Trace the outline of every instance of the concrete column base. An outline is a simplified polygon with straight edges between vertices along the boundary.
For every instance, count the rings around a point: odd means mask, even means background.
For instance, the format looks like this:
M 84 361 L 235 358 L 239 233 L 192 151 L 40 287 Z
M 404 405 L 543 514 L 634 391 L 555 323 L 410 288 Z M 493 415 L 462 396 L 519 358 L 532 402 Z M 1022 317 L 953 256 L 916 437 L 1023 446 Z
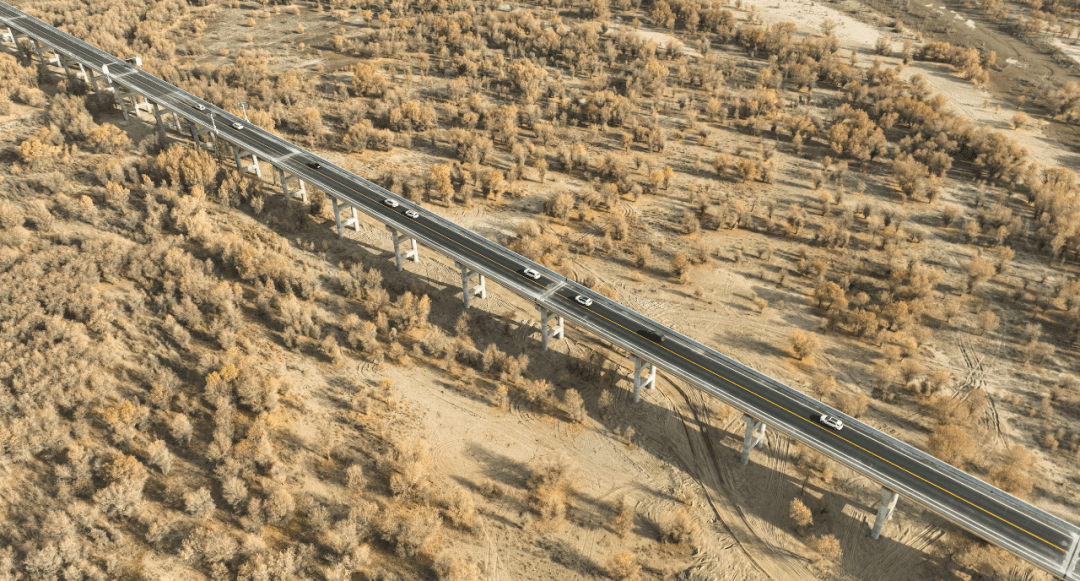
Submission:
M 633 400 L 635 403 L 640 401 L 640 391 L 644 388 L 651 389 L 655 387 L 656 370 L 656 366 L 635 355 L 631 355 L 635 365 L 634 376 L 634 383 Z M 646 376 L 642 377 L 642 371 L 648 369 Z
M 741 461 L 744 464 L 748 463 L 749 455 L 751 450 L 761 445 L 764 439 L 766 430 L 766 424 L 755 419 L 745 414 L 743 418 L 746 424 L 746 429 L 742 454 Z
M 465 265 L 455 261 L 455 266 L 460 269 L 464 299 L 464 305 L 467 310 L 470 305 L 470 298 L 473 296 L 478 296 L 482 299 L 486 299 L 486 281 L 484 275 L 471 269 Z M 475 287 L 470 288 L 470 280 L 479 276 L 479 284 Z
M 341 202 L 335 197 L 331 197 L 331 200 L 339 238 L 343 238 L 343 229 L 347 227 L 352 227 L 358 232 L 360 228 L 356 208 L 348 204 Z M 347 206 L 351 214 L 351 218 L 343 221 L 341 218 L 341 210 Z
M 872 539 L 878 539 L 884 524 L 892 516 L 899 498 L 897 493 L 887 488 L 883 487 L 881 491 L 882 495 L 877 516 L 871 534 Z
M 564 338 L 564 318 L 558 315 L 538 304 L 536 306 L 540 314 L 540 327 L 542 338 L 542 350 L 548 350 L 549 338 Z M 551 328 L 550 323 L 552 316 L 557 316 L 557 326 Z
M 279 167 L 277 169 L 280 179 L 282 189 L 287 201 L 295 197 L 301 198 L 304 202 L 308 201 L 306 190 L 306 186 L 303 180 L 294 175 L 287 175 L 283 169 Z M 294 183 L 298 185 L 296 189 L 290 189 Z
M 399 234 L 397 230 L 391 226 L 387 225 L 386 229 L 390 234 L 393 242 L 396 262 L 396 268 L 399 272 L 403 270 L 403 262 L 407 259 L 418 263 L 418 249 L 416 240 L 411 238 L 408 234 Z M 409 241 L 412 248 L 403 254 L 401 250 L 401 243 L 405 241 Z M 468 304 L 466 298 L 466 306 Z
M 257 155 L 252 152 L 237 146 L 230 144 L 234 156 L 234 160 L 238 171 L 245 173 L 255 174 L 256 176 L 261 177 L 261 169 Z M 244 164 L 244 158 L 250 158 L 251 164 Z

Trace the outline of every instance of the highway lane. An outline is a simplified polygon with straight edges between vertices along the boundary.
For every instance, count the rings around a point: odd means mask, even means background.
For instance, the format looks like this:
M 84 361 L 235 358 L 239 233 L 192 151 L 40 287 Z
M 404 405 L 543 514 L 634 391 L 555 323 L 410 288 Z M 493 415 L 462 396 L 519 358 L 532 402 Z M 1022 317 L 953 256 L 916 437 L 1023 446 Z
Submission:
M 461 257 L 497 280 L 586 326 L 620 338 L 620 343 L 664 368 L 695 379 L 697 385 L 726 400 L 733 399 L 768 424 L 830 449 L 832 455 L 878 481 L 891 481 L 900 492 L 917 491 L 908 498 L 926 497 L 929 507 L 964 526 L 956 514 L 975 521 L 988 529 L 1013 529 L 1007 540 L 1014 552 L 1029 553 L 1050 563 L 1060 562 L 1073 539 L 1069 534 L 1013 507 L 1008 498 L 994 496 L 908 454 L 898 454 L 896 449 L 856 422 L 837 434 L 812 419 L 823 407 L 789 395 L 762 380 L 719 359 L 702 354 L 700 347 L 673 338 L 658 346 L 635 333 L 640 328 L 664 329 L 658 324 L 609 304 L 608 300 L 543 268 L 540 282 L 519 274 L 530 263 L 471 232 L 465 233 L 424 208 L 418 221 L 405 217 L 401 212 L 412 204 L 323 160 L 320 171 L 303 165 L 315 157 L 289 143 L 203 102 L 216 115 L 218 132 L 229 141 L 243 143 L 262 158 L 282 166 L 309 183 L 334 194 L 362 210 L 415 235 L 422 242 Z M 169 108 L 184 108 L 183 114 L 210 128 L 209 114 L 191 107 L 197 100 L 169 84 L 128 64 L 117 64 L 113 56 L 94 50 L 42 23 L 24 18 L 13 23 L 86 63 L 109 64 L 110 73 Z M 587 309 L 572 300 L 578 293 L 592 297 L 595 303 Z M 399 200 L 403 207 L 395 211 L 381 203 L 386 196 Z M 539 299 L 553 283 L 563 285 L 546 299 Z M 246 128 L 237 132 L 229 124 L 238 121 Z

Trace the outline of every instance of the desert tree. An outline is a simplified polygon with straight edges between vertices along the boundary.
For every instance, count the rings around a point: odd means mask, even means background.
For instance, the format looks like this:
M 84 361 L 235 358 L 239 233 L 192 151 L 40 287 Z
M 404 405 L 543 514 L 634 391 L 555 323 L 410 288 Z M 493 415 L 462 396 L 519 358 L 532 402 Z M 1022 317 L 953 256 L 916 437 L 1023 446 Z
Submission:
M 563 401 L 564 409 L 570 417 L 572 421 L 579 424 L 583 423 L 587 417 L 587 412 L 585 408 L 584 401 L 576 389 L 567 389 L 563 395 Z
M 801 535 L 805 533 L 813 524 L 813 515 L 809 508 L 799 499 L 795 497 L 790 504 L 789 509 L 789 515 L 797 533 Z
M 807 545 L 818 554 L 814 561 L 818 567 L 830 569 L 837 567 L 840 563 L 843 555 L 843 551 L 839 541 L 835 536 L 831 535 L 818 535 L 811 538 Z
M 789 334 L 788 339 L 792 354 L 800 360 L 812 355 L 820 348 L 820 341 L 816 334 L 804 331 L 800 329 L 796 329 Z
M 969 293 L 973 292 L 978 286 L 987 281 L 996 275 L 997 271 L 993 263 L 981 256 L 975 256 L 965 267 L 965 273 L 967 277 L 967 282 L 966 291 Z
M 216 506 L 209 489 L 203 486 L 197 490 L 188 492 L 184 494 L 184 498 L 185 510 L 194 517 L 201 520 L 206 520 L 216 512 Z
M 149 463 L 161 469 L 162 473 L 167 475 L 171 469 L 173 457 L 166 444 L 163 440 L 158 439 L 151 443 L 147 449 Z

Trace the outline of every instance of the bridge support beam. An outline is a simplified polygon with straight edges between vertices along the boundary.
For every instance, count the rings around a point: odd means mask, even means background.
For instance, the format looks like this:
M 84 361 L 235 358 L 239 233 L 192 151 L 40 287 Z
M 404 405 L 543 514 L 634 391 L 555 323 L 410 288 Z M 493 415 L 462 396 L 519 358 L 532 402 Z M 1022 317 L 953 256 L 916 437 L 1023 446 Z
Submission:
M 296 175 L 286 175 L 285 171 L 281 168 L 277 166 L 277 171 L 279 176 L 282 189 L 284 195 L 287 200 L 297 197 L 301 198 L 304 202 L 308 201 L 305 182 Z M 294 190 L 289 189 L 294 182 L 298 187 Z
M 159 133 L 160 140 L 163 144 L 167 136 L 165 126 L 162 120 L 160 109 L 158 103 L 154 102 L 153 105 L 153 109 Z
M 465 309 L 468 309 L 470 305 L 470 298 L 473 296 L 478 296 L 482 299 L 486 299 L 486 281 L 484 275 L 476 271 L 472 270 L 467 266 L 455 261 L 455 266 L 459 268 L 461 275 Z M 475 287 L 470 288 L 470 282 L 474 277 L 479 277 L 479 284 Z
M 15 34 L 9 27 L 5 27 L 5 31 L 0 34 L 0 42 L 9 42 L 13 44 L 17 44 Z
M 899 498 L 897 493 L 887 488 L 883 487 L 881 491 L 882 495 L 877 516 L 871 534 L 872 539 L 878 539 L 884 524 L 892 516 Z
M 216 134 L 210 129 L 205 129 L 198 126 L 194 123 L 189 123 L 189 128 L 193 141 L 197 147 L 210 150 L 214 150 L 214 144 L 216 141 Z M 210 135 L 210 140 L 205 142 L 200 141 L 202 135 Z
M 751 450 L 761 445 L 764 439 L 766 430 L 766 424 L 747 415 L 742 415 L 746 425 L 746 429 L 742 454 L 741 461 L 744 464 L 748 463 L 749 455 Z
M 251 173 L 261 178 L 262 176 L 258 157 L 252 152 L 235 145 L 230 144 L 238 171 L 245 173 Z M 251 164 L 246 166 L 243 162 L 244 158 L 251 158 Z
M 542 338 L 542 349 L 547 351 L 550 338 L 564 338 L 564 320 L 562 316 L 559 316 L 539 304 L 535 304 L 540 316 L 540 327 Z M 553 316 L 557 318 L 557 326 L 551 327 L 550 322 Z
M 396 262 L 396 268 L 399 272 L 403 270 L 403 261 L 407 259 L 415 262 L 419 262 L 416 240 L 411 238 L 408 234 L 399 234 L 397 230 L 391 226 L 387 225 L 386 228 L 390 234 L 393 242 Z M 401 242 L 409 241 L 411 245 L 411 249 L 406 251 L 403 256 L 401 249 Z M 466 298 L 466 307 L 468 300 Z
M 330 196 L 331 200 L 339 238 L 343 238 L 343 229 L 347 227 L 352 227 L 355 231 L 359 232 L 360 228 L 356 208 L 346 203 L 339 201 L 336 197 Z M 340 218 L 342 209 L 347 207 L 351 214 L 351 218 L 344 221 Z M 397 249 L 395 244 L 395 251 L 397 254 Z
M 633 400 L 635 403 L 640 401 L 640 393 L 643 388 L 651 389 L 655 387 L 656 371 L 656 366 L 635 355 L 631 355 L 635 365 L 634 376 L 634 383 Z M 647 369 L 647 372 L 643 378 L 642 373 Z

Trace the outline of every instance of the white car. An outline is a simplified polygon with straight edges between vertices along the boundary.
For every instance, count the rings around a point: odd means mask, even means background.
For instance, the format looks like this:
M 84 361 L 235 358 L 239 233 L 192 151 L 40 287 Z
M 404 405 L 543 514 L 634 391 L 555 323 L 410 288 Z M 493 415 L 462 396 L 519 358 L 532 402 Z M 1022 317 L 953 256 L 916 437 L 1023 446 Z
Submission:
M 230 125 L 237 130 L 243 130 L 243 125 L 237 122 L 234 122 Z
M 199 103 L 197 103 L 193 105 L 194 108 L 200 111 L 205 111 L 207 107 Z
M 844 425 L 842 420 L 838 418 L 824 414 L 822 414 L 819 419 L 821 423 L 838 431 L 842 430 Z
M 386 199 L 385 199 L 383 203 L 389 207 L 392 208 L 397 208 L 400 204 L 395 200 L 388 198 Z
M 582 305 L 587 307 L 592 305 L 593 303 L 592 299 L 581 295 L 575 295 L 575 301 Z
M 539 280 L 541 276 L 539 272 L 533 269 L 529 268 L 525 268 L 522 272 L 526 276 L 534 280 Z
M 417 211 L 409 209 L 404 212 L 405 215 L 410 218 L 414 219 L 418 219 L 420 215 Z

